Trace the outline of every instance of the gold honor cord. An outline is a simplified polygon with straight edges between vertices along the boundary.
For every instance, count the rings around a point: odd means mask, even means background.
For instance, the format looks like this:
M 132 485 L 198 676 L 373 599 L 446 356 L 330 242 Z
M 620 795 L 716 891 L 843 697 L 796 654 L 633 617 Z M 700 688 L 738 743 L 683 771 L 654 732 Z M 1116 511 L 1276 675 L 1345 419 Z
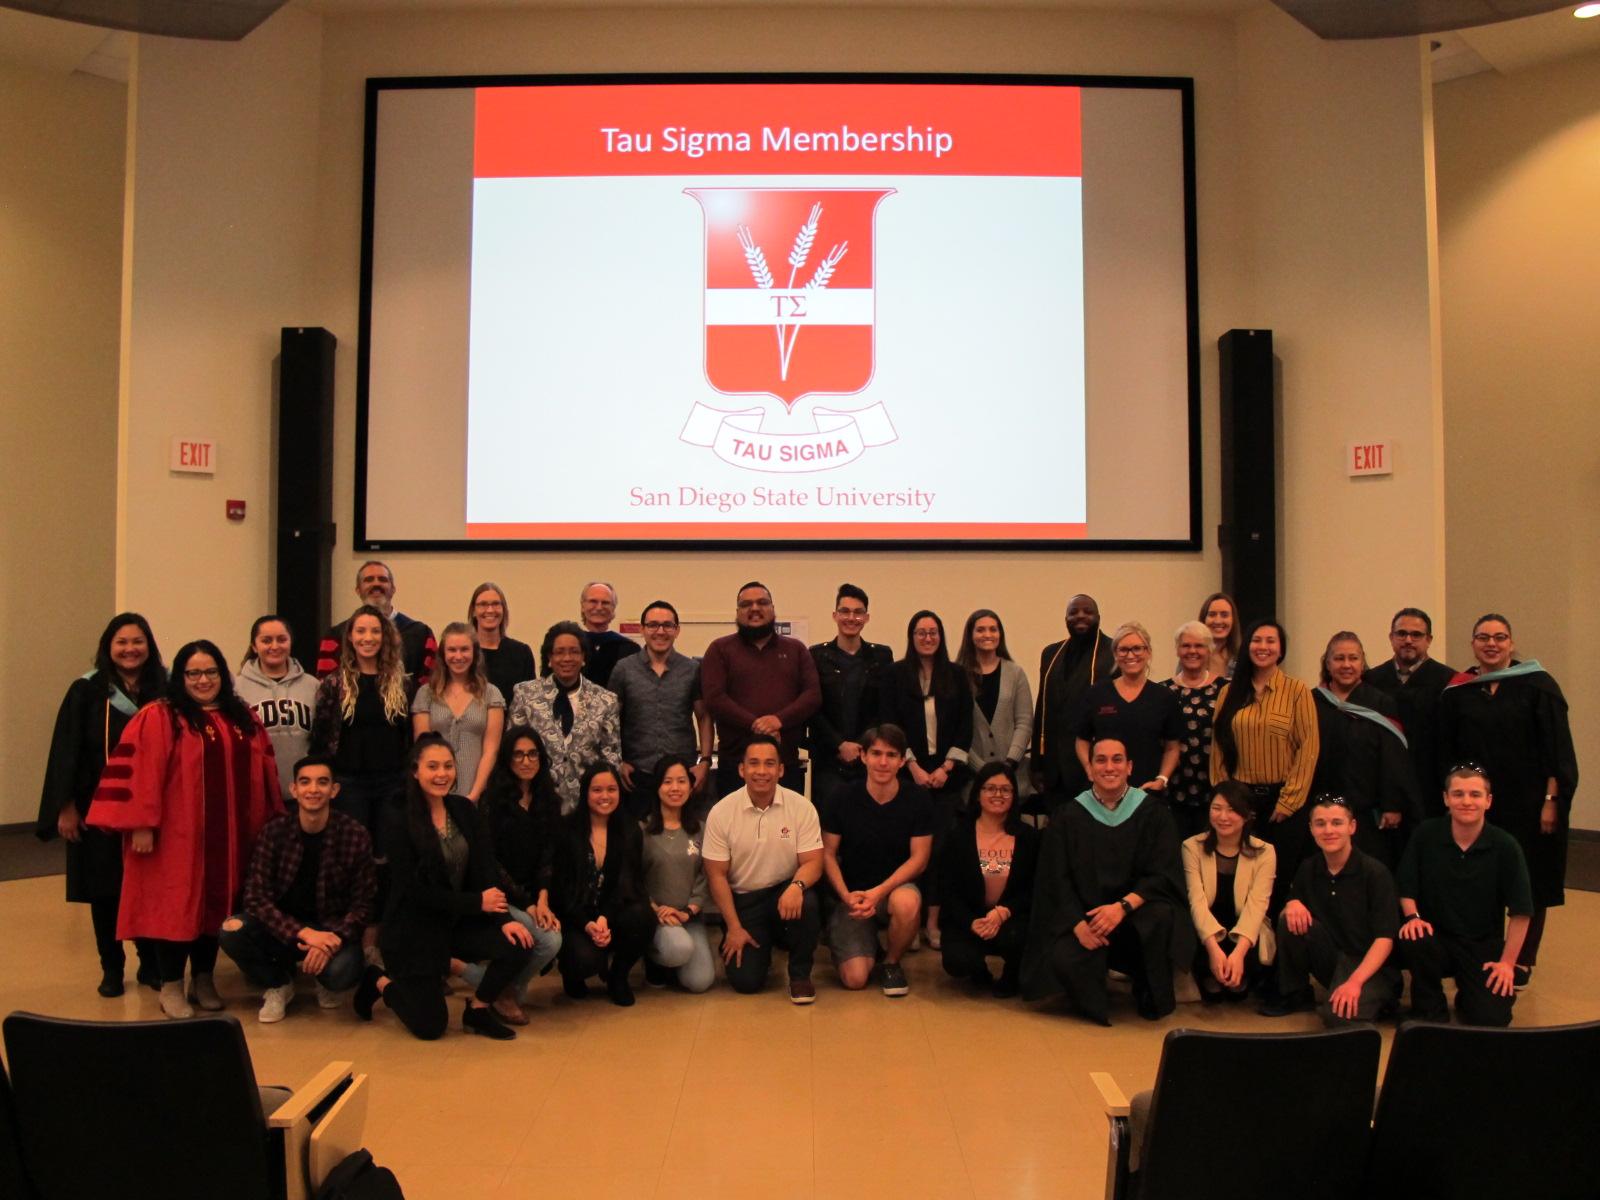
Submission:
M 1056 653 L 1051 659 L 1041 678 L 1040 713 L 1040 753 L 1042 758 L 1047 752 L 1047 726 L 1048 680 L 1061 656 L 1070 643 L 1070 637 L 1062 641 Z M 1099 629 L 1097 626 L 1091 642 L 1091 657 L 1089 679 L 1091 688 L 1096 681 L 1097 655 Z

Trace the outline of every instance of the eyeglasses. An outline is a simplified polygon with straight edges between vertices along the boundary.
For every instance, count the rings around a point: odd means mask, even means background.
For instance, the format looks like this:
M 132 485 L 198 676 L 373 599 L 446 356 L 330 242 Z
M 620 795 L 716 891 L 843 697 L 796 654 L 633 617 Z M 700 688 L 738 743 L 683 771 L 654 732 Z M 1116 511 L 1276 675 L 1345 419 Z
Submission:
M 202 668 L 186 669 L 183 674 L 186 680 L 197 682 L 204 679 L 220 679 L 220 668 L 214 667 L 209 668 Z
M 514 750 L 511 754 L 511 761 L 518 762 L 538 761 L 540 757 L 538 750 L 531 749 L 529 750 Z
M 502 609 L 505 605 L 500 601 L 487 601 L 481 600 L 474 603 L 474 608 L 483 610 L 498 609 Z
M 835 615 L 842 619 L 851 620 L 858 620 L 867 617 L 867 610 L 863 609 L 858 610 L 854 609 L 836 608 Z
M 984 796 L 1009 798 L 1014 796 L 1014 789 L 1009 785 L 986 785 L 980 789 L 980 794 Z
M 1140 645 L 1134 646 L 1120 646 L 1115 648 L 1114 652 L 1116 656 L 1132 657 L 1142 655 L 1148 652 L 1149 647 Z
M 677 622 L 667 621 L 652 621 L 650 622 L 644 622 L 642 628 L 648 632 L 660 632 L 673 630 L 679 627 Z
M 923 640 L 936 639 L 940 636 L 938 629 L 928 629 L 924 630 L 915 630 L 913 636 L 918 639 Z
M 1428 632 L 1419 630 L 1406 630 L 1396 629 L 1391 631 L 1390 635 L 1391 639 L 1398 640 L 1422 640 L 1431 636 Z
M 1511 635 L 1507 633 L 1480 633 L 1472 634 L 1472 640 L 1476 643 L 1492 643 L 1500 645 L 1507 644 L 1511 641 Z
M 741 611 L 748 610 L 754 608 L 764 608 L 773 606 L 773 601 L 770 599 L 755 599 L 753 600 L 737 600 L 736 605 L 737 609 Z

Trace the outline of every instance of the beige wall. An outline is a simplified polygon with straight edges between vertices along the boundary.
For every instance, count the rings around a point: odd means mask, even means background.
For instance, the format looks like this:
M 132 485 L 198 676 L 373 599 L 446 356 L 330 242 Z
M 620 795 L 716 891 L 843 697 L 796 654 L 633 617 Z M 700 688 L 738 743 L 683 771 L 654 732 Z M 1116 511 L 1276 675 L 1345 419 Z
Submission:
M 1503 611 L 1513 622 L 1519 654 L 1537 658 L 1559 679 L 1569 701 L 1580 766 L 1600 770 L 1600 738 L 1593 720 L 1600 698 L 1593 648 L 1600 643 L 1600 516 L 1600 300 L 1600 55 L 1590 54 L 1504 76 L 1480 75 L 1440 86 L 1436 95 L 1443 328 L 1447 429 L 1451 621 L 1438 649 L 1456 666 L 1470 665 L 1470 622 L 1485 611 Z M 1600 828 L 1600 789 L 1579 789 L 1574 825 Z
M 125 86 L 104 80 L 0 65 L 0 327 L 0 417 L 6 454 L 0 477 L 0 627 L 9 631 L 12 650 L 0 662 L 0 694 L 25 698 L 0 726 L 0 825 L 33 820 L 56 705 L 68 680 L 87 670 L 100 629 L 112 612 L 115 509 L 117 342 L 122 217 Z
M 1037 10 L 790 9 L 588 10 L 323 17 L 285 9 L 238 47 L 142 42 L 136 130 L 140 200 L 134 222 L 130 456 L 123 594 L 142 596 L 175 639 L 211 630 L 235 647 L 270 593 L 268 491 L 271 355 L 280 323 L 326 324 L 339 338 L 336 486 L 340 565 L 360 561 L 350 546 L 363 81 L 368 75 L 618 70 L 945 70 L 1193 75 L 1196 88 L 1206 550 L 1193 554 L 664 553 L 395 556 L 402 608 L 438 624 L 460 613 L 471 585 L 492 576 L 511 592 L 523 636 L 572 611 L 579 583 L 604 574 L 622 589 L 624 613 L 664 592 L 687 614 L 728 614 L 735 585 L 755 574 L 772 584 L 784 614 L 809 617 L 820 636 L 836 582 L 849 577 L 872 591 L 879 638 L 900 645 L 908 612 L 928 604 L 954 624 L 979 603 L 1002 610 L 1016 655 L 1028 663 L 1059 630 L 1065 596 L 1080 589 L 1096 593 L 1110 622 L 1138 616 L 1161 635 L 1188 616 L 1217 579 L 1216 337 L 1232 326 L 1274 326 L 1285 368 L 1288 480 L 1284 534 L 1293 571 L 1282 614 L 1297 634 L 1291 668 L 1306 673 L 1328 631 L 1350 623 L 1374 636 L 1397 604 L 1440 599 L 1438 461 L 1418 432 L 1434 420 L 1424 159 L 1425 93 L 1415 42 L 1325 46 L 1276 9 L 1264 8 L 1239 22 Z M 1331 406 L 1358 403 L 1361 419 L 1392 412 L 1407 464 L 1394 480 L 1354 486 L 1337 471 L 1347 423 Z M 159 452 L 176 427 L 202 424 L 223 441 L 223 471 L 213 484 L 167 479 Z M 975 430 L 979 462 L 1003 469 L 1008 431 Z M 1418 523 L 1420 541 L 1370 537 L 1397 512 Z M 561 431 L 574 454 L 610 435 L 594 421 Z M 253 515 L 237 528 L 221 518 L 225 495 L 248 499 Z M 203 574 L 173 575 L 170 557 L 181 546 L 207 564 Z M 1352 563 L 1335 580 L 1319 543 Z M 336 605 L 353 600 L 341 579 Z

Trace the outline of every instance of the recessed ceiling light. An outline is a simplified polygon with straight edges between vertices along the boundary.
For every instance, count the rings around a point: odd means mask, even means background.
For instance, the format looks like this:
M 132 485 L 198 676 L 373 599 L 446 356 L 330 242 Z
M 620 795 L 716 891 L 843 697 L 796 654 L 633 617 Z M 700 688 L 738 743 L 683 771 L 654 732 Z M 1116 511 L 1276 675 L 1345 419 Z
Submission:
M 1577 7 L 1574 11 L 1573 15 L 1580 19 L 1586 19 L 1600 16 L 1600 3 L 1586 3 Z

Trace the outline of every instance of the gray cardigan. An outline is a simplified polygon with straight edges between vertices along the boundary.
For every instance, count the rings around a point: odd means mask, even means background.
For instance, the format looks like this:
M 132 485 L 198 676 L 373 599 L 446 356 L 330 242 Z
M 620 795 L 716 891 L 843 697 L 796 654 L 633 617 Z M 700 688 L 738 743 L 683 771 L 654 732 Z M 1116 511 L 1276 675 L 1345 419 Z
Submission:
M 1010 758 L 1019 765 L 1023 760 L 1031 742 L 1034 718 L 1031 690 L 1026 674 L 1022 668 L 1009 659 L 1001 659 L 998 669 L 1000 673 L 998 701 L 992 726 L 974 700 L 973 742 L 969 752 L 969 764 L 974 771 L 989 761 Z

